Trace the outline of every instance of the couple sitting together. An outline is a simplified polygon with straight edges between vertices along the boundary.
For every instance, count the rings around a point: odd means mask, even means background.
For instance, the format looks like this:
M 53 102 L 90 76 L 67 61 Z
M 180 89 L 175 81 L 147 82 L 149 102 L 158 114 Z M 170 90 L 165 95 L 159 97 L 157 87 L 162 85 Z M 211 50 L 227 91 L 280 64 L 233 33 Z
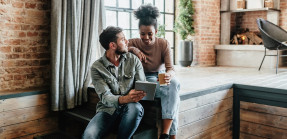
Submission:
M 104 55 L 98 60 L 94 62 L 91 68 L 92 81 L 100 100 L 97 106 L 97 112 L 96 114 L 89 123 L 84 132 L 83 139 L 99 139 L 111 132 L 114 126 L 118 126 L 117 137 L 119 139 L 130 139 L 136 130 L 144 114 L 144 110 L 142 106 L 139 102 L 148 92 L 144 92 L 139 90 L 135 90 L 134 87 L 135 81 L 142 81 L 157 82 L 158 73 L 165 72 L 165 82 L 169 85 L 165 86 L 159 86 L 158 82 L 157 85 L 155 97 L 161 99 L 162 115 L 162 133 L 159 139 L 175 138 L 178 126 L 178 112 L 180 99 L 178 93 L 180 88 L 180 84 L 175 78 L 175 73 L 173 67 L 171 53 L 171 49 L 167 40 L 155 37 L 157 30 L 157 17 L 159 16 L 159 12 L 157 8 L 150 5 L 143 5 L 134 12 L 136 17 L 139 19 L 139 28 L 140 38 L 137 38 L 128 40 L 126 39 L 122 29 L 118 27 L 107 27 L 100 35 L 100 42 L 106 51 Z

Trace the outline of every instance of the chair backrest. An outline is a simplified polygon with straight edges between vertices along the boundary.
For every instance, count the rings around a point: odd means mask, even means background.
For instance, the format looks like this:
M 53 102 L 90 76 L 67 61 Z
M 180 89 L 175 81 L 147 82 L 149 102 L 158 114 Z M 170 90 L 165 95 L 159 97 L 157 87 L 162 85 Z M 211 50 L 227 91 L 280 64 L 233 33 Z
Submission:
M 287 32 L 278 26 L 266 20 L 259 18 L 257 21 L 258 27 L 261 33 L 261 36 L 263 40 L 264 46 L 269 49 L 276 49 L 280 46 L 281 42 L 286 41 L 287 41 Z

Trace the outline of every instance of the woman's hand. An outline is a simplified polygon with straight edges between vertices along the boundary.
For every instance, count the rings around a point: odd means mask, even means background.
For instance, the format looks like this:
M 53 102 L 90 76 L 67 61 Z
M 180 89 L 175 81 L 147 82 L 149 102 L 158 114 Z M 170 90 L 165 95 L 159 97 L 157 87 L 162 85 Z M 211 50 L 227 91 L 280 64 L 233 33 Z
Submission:
M 166 74 L 165 72 L 165 75 L 164 80 L 165 78 L 165 83 L 170 84 L 171 78 L 172 78 L 171 74 L 167 72 Z
M 142 52 L 137 53 L 136 55 L 140 60 L 141 61 L 145 63 L 146 63 L 146 57 L 144 53 Z

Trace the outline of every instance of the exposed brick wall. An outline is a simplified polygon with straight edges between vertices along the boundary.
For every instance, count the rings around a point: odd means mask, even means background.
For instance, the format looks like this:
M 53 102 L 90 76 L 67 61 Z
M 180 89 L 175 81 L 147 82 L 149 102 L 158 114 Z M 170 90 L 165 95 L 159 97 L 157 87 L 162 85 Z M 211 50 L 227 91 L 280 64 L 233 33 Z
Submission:
M 50 0 L 0 0 L 0 48 L 0 91 L 9 90 L 18 90 L 32 88 L 39 88 L 48 87 L 50 83 L 50 6 Z
M 194 56 L 194 60 L 193 64 L 203 66 L 211 66 L 215 65 L 216 55 L 214 50 L 214 46 L 220 43 L 220 0 L 191 0 L 194 2 L 195 10 L 195 14 L 194 18 L 195 22 L 195 29 L 196 33 L 195 35 Z M 247 28 L 251 31 L 259 31 L 256 22 L 256 18 L 262 18 L 267 19 L 267 11 L 257 11 L 255 12 L 233 13 L 231 17 L 231 32 L 234 32 L 236 28 Z M 280 0 L 280 11 L 279 24 L 283 29 L 287 30 L 287 0 Z
M 215 64 L 216 56 L 214 48 L 214 46 L 219 44 L 220 42 L 220 0 L 193 0 L 195 8 L 195 17 L 194 15 L 195 23 L 194 21 L 195 26 L 195 30 L 196 34 L 195 34 L 194 55 L 194 59 L 195 58 L 193 63 L 194 65 L 207 66 L 214 66 Z
M 280 15 L 279 24 L 283 29 L 287 30 L 287 0 L 280 0 Z
M 253 12 L 234 13 L 232 13 L 231 18 L 231 32 L 235 32 L 237 28 L 247 28 L 251 31 L 255 31 L 259 32 L 256 21 L 257 18 L 260 18 L 267 19 L 267 12 L 265 11 L 255 11 Z M 279 22 L 279 26 L 286 30 L 287 30 L 287 0 L 280 0 L 280 9 Z
M 265 11 L 255 11 L 253 12 L 248 12 L 236 13 L 232 13 L 231 22 L 231 31 L 232 33 L 236 32 L 236 30 L 240 29 L 244 29 L 248 28 L 250 30 L 248 31 L 259 32 L 259 30 L 257 26 L 256 19 L 259 18 L 267 19 L 267 15 Z

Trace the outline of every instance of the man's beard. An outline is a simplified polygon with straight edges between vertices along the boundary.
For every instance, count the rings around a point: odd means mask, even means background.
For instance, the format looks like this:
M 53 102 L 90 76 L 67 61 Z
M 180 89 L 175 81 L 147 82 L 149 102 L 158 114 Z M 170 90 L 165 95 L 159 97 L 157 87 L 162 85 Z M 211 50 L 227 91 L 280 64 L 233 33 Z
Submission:
M 114 52 L 119 55 L 127 53 L 128 52 L 124 50 L 120 50 L 119 47 L 118 47 L 116 51 Z

